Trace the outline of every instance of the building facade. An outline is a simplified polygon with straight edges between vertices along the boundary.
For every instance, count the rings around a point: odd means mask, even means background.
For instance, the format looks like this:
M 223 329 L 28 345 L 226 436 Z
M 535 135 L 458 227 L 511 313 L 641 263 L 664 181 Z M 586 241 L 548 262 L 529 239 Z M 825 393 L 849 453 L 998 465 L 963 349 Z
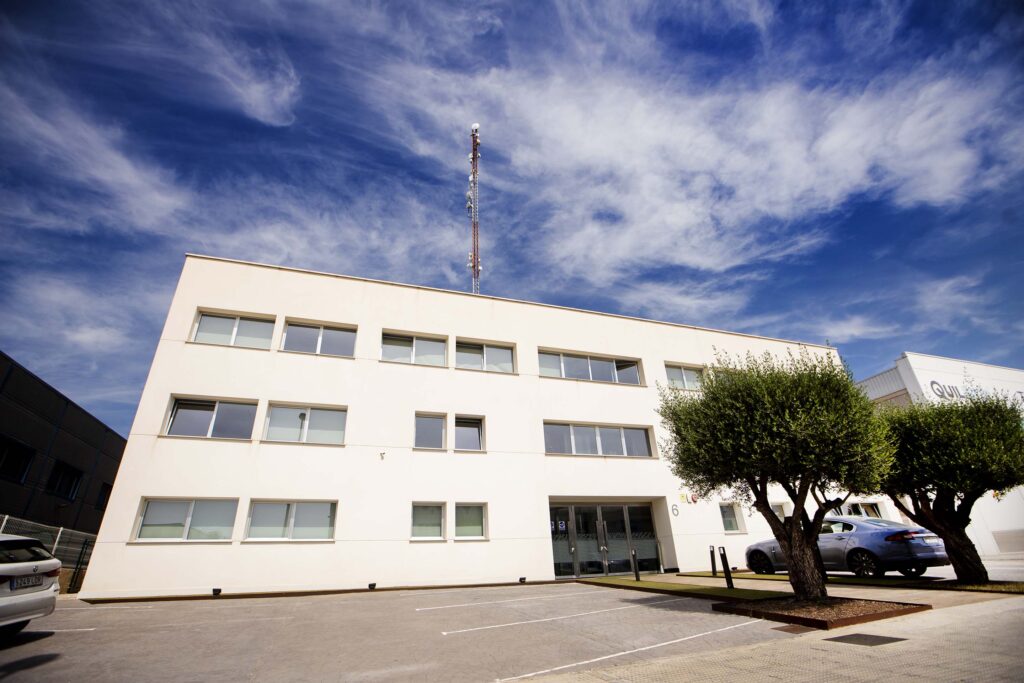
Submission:
M 33 522 L 95 534 L 103 517 L 126 443 L 125 439 L 4 353 L 0 352 L 0 516 L 8 515 Z
M 83 598 L 249 593 L 491 583 L 631 572 L 633 550 L 639 571 L 707 568 L 709 544 L 726 546 L 733 565 L 742 565 L 745 546 L 772 535 L 764 519 L 729 501 L 697 499 L 672 475 L 660 444 L 665 435 L 656 413 L 661 385 L 698 389 L 702 370 L 718 352 L 737 354 L 807 350 L 814 354 L 835 354 L 831 348 L 505 299 L 191 255 L 186 260 L 146 384 L 83 591 Z M 865 514 L 895 515 L 883 500 L 850 501 Z M 792 513 L 781 496 L 779 514 Z
M 1024 401 L 1024 370 L 996 366 L 974 362 L 907 352 L 895 361 L 894 367 L 857 383 L 875 403 L 890 405 L 906 405 L 925 402 L 936 403 L 963 399 L 972 391 L 999 394 L 1010 398 Z M 967 530 L 969 536 L 983 556 L 993 557 L 1015 555 L 1024 555 L 1024 486 L 1008 491 L 987 494 L 975 504 L 971 515 L 972 521 Z

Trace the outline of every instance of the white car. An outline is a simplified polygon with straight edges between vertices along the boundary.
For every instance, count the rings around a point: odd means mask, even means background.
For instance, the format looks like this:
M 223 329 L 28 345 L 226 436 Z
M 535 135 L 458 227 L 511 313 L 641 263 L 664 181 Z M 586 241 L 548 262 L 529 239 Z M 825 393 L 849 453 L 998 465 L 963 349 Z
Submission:
M 59 592 L 59 576 L 61 564 L 38 540 L 19 536 L 0 534 L 0 639 L 7 639 L 18 633 L 33 619 L 47 616 L 55 610 L 57 596 Z

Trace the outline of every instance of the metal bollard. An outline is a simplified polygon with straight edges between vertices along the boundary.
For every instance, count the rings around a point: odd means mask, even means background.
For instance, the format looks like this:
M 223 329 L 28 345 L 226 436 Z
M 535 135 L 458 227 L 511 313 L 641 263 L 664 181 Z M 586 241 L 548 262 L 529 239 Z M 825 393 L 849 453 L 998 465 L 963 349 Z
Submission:
M 715 552 L 715 545 L 710 545 L 710 557 L 711 561 L 712 577 L 717 577 L 717 572 Z
M 723 567 L 723 571 L 725 575 L 727 587 L 732 590 L 734 586 L 725 548 L 720 546 L 719 551 Z
M 640 577 L 638 564 L 637 559 L 637 553 L 635 549 L 631 549 L 632 560 L 633 564 L 635 579 L 638 583 L 640 581 Z

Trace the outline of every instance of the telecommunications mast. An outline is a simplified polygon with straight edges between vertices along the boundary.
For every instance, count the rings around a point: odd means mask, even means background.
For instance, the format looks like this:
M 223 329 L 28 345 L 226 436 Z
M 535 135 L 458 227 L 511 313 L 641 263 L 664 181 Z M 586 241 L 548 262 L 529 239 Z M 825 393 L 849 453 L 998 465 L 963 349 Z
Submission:
M 467 265 L 472 271 L 472 291 L 475 295 L 480 293 L 480 274 L 482 269 L 480 261 L 479 234 L 479 170 L 480 148 L 479 123 L 474 123 L 471 128 L 471 134 L 472 150 L 469 156 L 471 171 L 469 177 L 469 188 L 466 195 L 467 203 L 467 210 L 471 221 L 472 245 Z

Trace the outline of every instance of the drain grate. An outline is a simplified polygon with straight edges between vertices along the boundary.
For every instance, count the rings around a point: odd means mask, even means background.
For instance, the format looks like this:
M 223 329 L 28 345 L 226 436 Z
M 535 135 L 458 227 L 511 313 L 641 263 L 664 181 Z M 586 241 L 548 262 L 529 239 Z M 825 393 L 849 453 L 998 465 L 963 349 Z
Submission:
M 865 634 L 851 634 L 830 638 L 824 640 L 867 646 L 872 647 L 897 642 L 904 641 L 907 639 Z
M 792 624 L 784 626 L 774 627 L 773 630 L 777 630 L 783 632 L 793 634 L 800 634 L 819 630 L 814 628 L 797 624 Z

